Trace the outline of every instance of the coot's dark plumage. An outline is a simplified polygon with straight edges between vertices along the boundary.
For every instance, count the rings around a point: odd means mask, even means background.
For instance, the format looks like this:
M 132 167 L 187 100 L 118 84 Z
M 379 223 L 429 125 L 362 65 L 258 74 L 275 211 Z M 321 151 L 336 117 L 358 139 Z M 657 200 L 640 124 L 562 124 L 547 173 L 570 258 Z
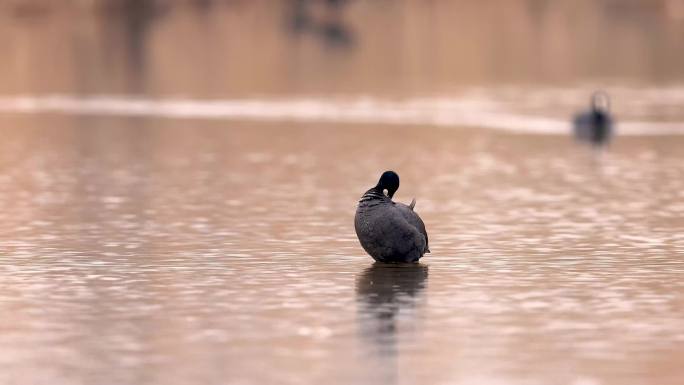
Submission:
M 574 122 L 574 133 L 577 140 L 589 143 L 599 147 L 608 144 L 611 138 L 613 129 L 613 120 L 609 111 L 609 100 L 608 95 L 604 92 L 599 91 L 592 94 L 591 103 L 591 109 L 576 116 Z
M 355 230 L 362 246 L 377 262 L 417 262 L 425 253 L 429 252 L 428 243 L 428 238 L 423 221 L 413 210 L 415 204 L 415 200 L 409 205 L 392 201 L 392 197 L 399 187 L 399 177 L 394 171 L 386 171 L 381 177 L 377 185 L 367 191 L 361 198 L 358 205 L 355 218 Z

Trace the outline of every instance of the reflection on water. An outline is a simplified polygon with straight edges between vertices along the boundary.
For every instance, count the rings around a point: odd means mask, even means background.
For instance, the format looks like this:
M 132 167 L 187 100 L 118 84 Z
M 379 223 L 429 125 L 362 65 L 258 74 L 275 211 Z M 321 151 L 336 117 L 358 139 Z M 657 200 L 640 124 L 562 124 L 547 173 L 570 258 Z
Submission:
M 140 86 L 144 85 L 147 49 L 146 45 L 149 31 L 154 20 L 161 13 L 161 9 L 157 2 L 148 0 L 124 0 L 111 4 L 104 16 L 103 24 L 106 37 L 105 44 L 110 46 L 110 50 L 126 52 L 124 57 L 128 59 L 127 66 L 131 75 L 128 79 L 129 83 L 127 92 L 141 92 Z
M 420 320 L 415 316 L 416 307 L 420 305 L 421 293 L 425 288 L 428 275 L 428 266 L 423 264 L 393 265 L 376 263 L 363 271 L 358 278 L 356 285 L 359 325 L 361 332 L 361 336 L 370 353 L 370 359 L 374 361 L 370 366 L 371 372 L 368 378 L 368 383 L 378 383 L 389 384 L 398 383 L 400 372 L 398 365 L 399 350 L 398 345 L 398 330 L 400 323 L 409 330 L 420 328 Z M 403 333 L 402 337 L 406 337 L 409 333 Z
M 311 34 L 319 37 L 329 46 L 333 48 L 349 48 L 353 43 L 353 36 L 350 29 L 343 20 L 343 7 L 348 4 L 348 0 L 324 0 L 320 1 L 304 0 L 290 0 L 292 7 L 292 14 L 291 18 L 292 30 L 295 34 L 300 35 Z M 318 21 L 314 15 L 315 6 L 322 7 L 323 14 Z
M 116 94 L 133 92 L 154 95 L 191 95 L 195 97 L 247 97 L 257 95 L 326 94 L 417 95 L 449 94 L 453 89 L 465 86 L 497 86 L 503 84 L 532 84 L 573 85 L 590 83 L 639 86 L 684 82 L 684 26 L 680 0 L 626 1 L 517 1 L 495 0 L 484 3 L 468 1 L 361 1 L 295 0 L 273 3 L 264 1 L 72 1 L 65 5 L 43 0 L 3 2 L 0 6 L 0 44 L 7 59 L 0 75 L 1 94 L 48 93 Z M 17 11 L 30 5 L 41 10 L 28 12 L 31 17 L 16 17 Z M 330 50 L 331 41 L 352 41 L 343 48 Z M 300 13 L 300 22 L 299 32 L 292 32 L 293 19 Z

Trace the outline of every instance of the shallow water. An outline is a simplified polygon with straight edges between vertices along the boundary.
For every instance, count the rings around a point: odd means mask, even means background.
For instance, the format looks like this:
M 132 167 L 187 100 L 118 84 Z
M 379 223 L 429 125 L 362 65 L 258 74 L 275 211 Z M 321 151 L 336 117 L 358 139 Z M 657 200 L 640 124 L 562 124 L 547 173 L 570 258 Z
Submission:
M 63 1 L 31 0 L 0 3 L 0 43 L 4 58 L 0 85 L 0 385 L 373 384 L 540 385 L 680 385 L 684 376 L 684 8 L 682 1 L 386 1 Z M 415 266 L 376 266 L 359 245 L 352 226 L 356 202 L 386 168 L 397 170 L 403 182 L 395 198 L 407 203 L 414 197 L 430 236 L 431 253 Z M 608 91 L 619 134 L 605 153 L 594 153 L 569 139 L 571 116 L 584 107 L 594 89 Z
M 0 225 L 0 384 L 54 384 L 315 383 L 590 384 L 679 384 L 684 373 L 681 364 L 684 353 L 684 163 L 681 137 L 621 137 L 602 156 L 576 146 L 566 136 L 508 135 L 478 129 L 355 125 L 280 124 L 35 115 L 4 115 L 1 144 Z M 432 251 L 418 266 L 375 266 L 357 243 L 352 224 L 356 201 L 386 167 L 398 171 L 403 182 L 395 198 L 405 202 L 417 196 L 417 208 L 429 230 Z

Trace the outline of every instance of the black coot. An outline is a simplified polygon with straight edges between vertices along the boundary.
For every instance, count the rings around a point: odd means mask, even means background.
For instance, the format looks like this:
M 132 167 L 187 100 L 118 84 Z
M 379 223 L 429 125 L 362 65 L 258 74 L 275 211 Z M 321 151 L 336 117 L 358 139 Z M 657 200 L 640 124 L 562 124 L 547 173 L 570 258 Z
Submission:
M 574 133 L 577 140 L 591 144 L 595 146 L 603 146 L 608 144 L 613 134 L 613 120 L 609 111 L 609 97 L 605 92 L 597 91 L 592 94 L 591 101 L 591 109 L 577 115 L 574 120 Z
M 423 221 L 413 210 L 415 203 L 414 199 L 410 205 L 392 201 L 392 197 L 399 187 L 399 177 L 394 171 L 386 171 L 382 175 L 377 185 L 368 190 L 360 199 L 355 216 L 355 229 L 362 247 L 378 262 L 417 262 L 424 254 L 429 252 L 427 233 Z

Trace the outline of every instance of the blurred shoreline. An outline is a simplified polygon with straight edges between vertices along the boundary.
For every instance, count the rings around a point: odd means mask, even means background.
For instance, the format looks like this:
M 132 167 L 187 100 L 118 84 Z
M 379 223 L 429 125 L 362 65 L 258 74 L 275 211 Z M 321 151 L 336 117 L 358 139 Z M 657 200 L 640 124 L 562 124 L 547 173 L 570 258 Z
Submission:
M 331 7 L 326 1 L 153 1 L 149 0 L 48 2 L 35 0 L 17 1 L 0 4 L 0 40 L 6 59 L 0 78 L 0 95 L 60 93 L 84 95 L 101 94 L 174 95 L 223 98 L 250 97 L 261 95 L 344 94 L 368 94 L 380 96 L 403 96 L 449 94 L 465 86 L 536 85 L 571 87 L 588 83 L 618 86 L 654 87 L 684 83 L 684 6 L 682 1 L 484 1 L 403 1 L 378 3 L 371 1 L 342 1 Z

